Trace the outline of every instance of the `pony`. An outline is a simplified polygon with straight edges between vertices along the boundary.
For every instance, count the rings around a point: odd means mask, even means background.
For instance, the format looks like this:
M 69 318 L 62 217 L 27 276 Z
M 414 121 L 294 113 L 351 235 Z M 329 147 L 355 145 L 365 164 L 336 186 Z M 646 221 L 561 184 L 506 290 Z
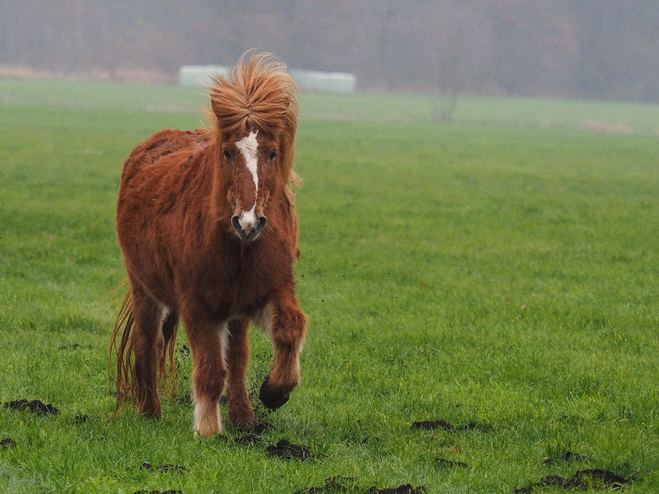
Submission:
M 136 147 L 123 164 L 117 205 L 116 226 L 129 286 L 111 336 L 111 362 L 116 355 L 116 388 L 117 410 L 121 404 L 136 404 L 139 413 L 160 419 L 162 412 L 158 386 L 165 380 L 167 360 L 175 387 L 176 371 L 173 358 L 179 320 L 183 322 L 193 361 L 194 432 L 206 437 L 222 431 L 219 402 L 226 386 L 230 422 L 240 428 L 254 428 L 254 414 L 245 383 L 250 351 L 247 332 L 252 321 L 269 333 L 275 350 L 268 375 L 260 388 L 259 399 L 269 409 L 276 410 L 288 401 L 290 392 L 300 383 L 300 354 L 308 322 L 296 299 L 294 265 L 298 257 L 298 227 L 292 187 L 297 181 L 293 165 L 297 119 L 297 88 L 280 61 L 267 54 L 244 54 L 228 78 L 216 76 L 210 88 L 209 128 L 187 131 L 161 130 Z

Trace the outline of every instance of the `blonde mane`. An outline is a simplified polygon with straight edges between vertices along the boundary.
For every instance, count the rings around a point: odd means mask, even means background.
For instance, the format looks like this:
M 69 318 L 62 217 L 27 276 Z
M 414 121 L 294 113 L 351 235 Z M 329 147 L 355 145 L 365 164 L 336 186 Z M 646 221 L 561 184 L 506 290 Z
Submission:
M 295 183 L 299 180 L 293 171 L 293 155 L 298 114 L 297 88 L 291 77 L 285 71 L 287 66 L 271 55 L 263 53 L 253 54 L 248 58 L 245 53 L 231 72 L 230 78 L 219 76 L 213 78 L 214 85 L 210 86 L 211 108 L 207 115 L 213 126 L 212 131 L 220 143 L 233 136 L 237 138 L 246 135 L 249 130 L 256 130 L 278 138 L 284 171 L 289 183 Z

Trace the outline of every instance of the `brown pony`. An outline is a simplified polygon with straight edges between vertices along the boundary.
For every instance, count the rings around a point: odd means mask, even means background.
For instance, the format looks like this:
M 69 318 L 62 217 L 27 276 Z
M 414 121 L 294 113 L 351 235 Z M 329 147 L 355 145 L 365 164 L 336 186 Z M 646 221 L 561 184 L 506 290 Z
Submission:
M 117 231 L 130 285 L 110 342 L 117 355 L 117 407 L 123 402 L 136 402 L 140 413 L 150 417 L 162 416 L 158 387 L 168 361 L 176 381 L 173 354 L 179 318 L 183 320 L 193 359 L 194 430 L 205 437 L 222 430 L 218 404 L 226 384 L 229 402 L 229 418 L 237 427 L 254 427 L 254 415 L 245 384 L 249 356 L 248 329 L 252 320 L 268 331 L 274 344 L 274 355 L 269 374 L 260 388 L 260 399 L 268 409 L 280 408 L 300 381 L 299 355 L 306 330 L 306 316 L 299 308 L 295 295 L 294 263 L 297 257 L 297 222 L 290 185 L 294 182 L 293 159 L 297 119 L 296 89 L 284 66 L 265 54 L 242 58 L 228 79 L 217 77 L 211 89 L 210 128 L 192 131 L 162 130 L 135 148 L 123 165 L 117 211 Z

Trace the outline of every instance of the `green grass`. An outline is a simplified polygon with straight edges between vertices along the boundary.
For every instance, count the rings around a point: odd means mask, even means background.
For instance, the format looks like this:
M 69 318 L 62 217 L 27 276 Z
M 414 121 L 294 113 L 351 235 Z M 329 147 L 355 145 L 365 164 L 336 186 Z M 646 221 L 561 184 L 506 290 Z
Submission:
M 455 125 L 534 127 L 573 130 L 590 124 L 597 129 L 611 128 L 637 134 L 659 135 L 659 106 L 625 103 L 540 99 L 461 97 L 452 119 Z M 199 111 L 206 106 L 208 99 L 204 88 L 183 88 L 167 85 L 147 85 L 81 81 L 0 79 L 0 103 L 6 107 L 23 106 L 62 108 L 82 108 L 100 110 L 133 110 L 142 112 L 190 114 L 195 117 L 193 125 L 199 125 Z M 377 94 L 332 95 L 303 93 L 301 97 L 301 121 L 320 119 L 325 120 L 433 124 L 433 104 L 437 102 L 436 98 L 421 95 Z
M 659 262 L 656 245 L 659 237 L 659 139 L 652 133 L 659 125 L 659 108 L 609 103 L 469 98 L 462 101 L 450 126 L 431 126 L 428 99 L 416 96 L 358 95 L 341 98 L 303 94 L 296 167 L 306 182 L 298 192 L 302 258 L 297 267 L 299 299 L 311 322 L 302 360 L 303 384 L 280 411 L 261 415 L 276 426 L 254 447 L 237 446 L 220 438 L 202 440 L 192 436 L 192 407 L 184 401 L 165 404 L 163 421 L 153 422 L 127 412 L 114 419 L 107 374 L 108 338 L 118 307 L 105 299 L 125 275 L 114 233 L 114 208 L 122 161 L 136 144 L 161 127 L 198 127 L 203 99 L 196 90 L 94 83 L 0 81 L 0 401 L 37 398 L 62 410 L 55 418 L 0 408 L 0 439 L 11 436 L 16 444 L 0 451 L 0 490 L 4 492 L 126 492 L 179 489 L 185 492 L 297 492 L 318 485 L 331 476 L 354 477 L 356 487 L 426 486 L 428 492 L 512 492 L 554 474 L 569 477 L 583 468 L 604 468 L 635 479 L 623 492 L 659 491 L 659 421 L 657 417 L 659 370 Z M 307 445 L 320 457 L 306 463 L 268 458 L 263 448 L 282 438 Z M 270 357 L 270 343 L 256 330 L 251 335 L 253 358 L 248 385 L 258 387 Z M 481 427 L 451 432 L 410 430 L 413 421 L 438 419 Z M 634 134 L 602 134 L 575 130 L 587 119 L 631 126 Z M 187 474 L 139 469 L 143 463 L 185 465 Z M 544 466 L 543 460 L 569 451 L 585 459 Z M 436 458 L 465 462 L 468 468 L 445 468 Z M 532 492 L 565 492 L 555 487 L 535 487 Z M 228 425 L 224 436 L 234 438 L 241 434 Z M 179 353 L 184 376 L 191 363 Z

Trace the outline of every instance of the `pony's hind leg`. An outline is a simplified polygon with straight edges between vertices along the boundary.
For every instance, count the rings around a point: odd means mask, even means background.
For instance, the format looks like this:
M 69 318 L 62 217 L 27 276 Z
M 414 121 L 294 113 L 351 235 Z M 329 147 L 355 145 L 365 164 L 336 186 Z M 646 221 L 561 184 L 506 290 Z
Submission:
M 248 338 L 249 319 L 233 320 L 228 327 L 228 342 L 227 355 L 228 377 L 229 416 L 232 423 L 238 428 L 254 428 L 254 413 L 247 392 L 245 381 L 250 353 Z
M 299 307 L 292 289 L 281 292 L 276 300 L 269 305 L 264 314 L 264 325 L 270 333 L 275 352 L 269 375 L 261 386 L 259 398 L 266 407 L 272 410 L 278 409 L 288 401 L 290 392 L 300 383 L 300 369 L 299 356 L 306 331 L 306 317 Z
M 204 324 L 197 320 L 187 318 L 183 315 L 188 340 L 192 352 L 193 362 L 193 399 L 195 407 L 194 416 L 194 430 L 204 438 L 221 431 L 221 421 L 219 413 L 219 400 L 224 389 L 227 372 L 224 361 L 225 339 L 227 335 L 227 328 L 225 324 L 218 327 L 208 323 Z
M 165 342 L 161 328 L 163 316 L 163 308 L 155 302 L 138 284 L 132 283 L 133 314 L 135 325 L 131 334 L 131 345 L 134 356 L 133 379 L 133 385 L 138 404 L 138 411 L 148 417 L 161 418 L 161 406 L 158 389 L 159 371 L 159 366 L 163 362 Z

